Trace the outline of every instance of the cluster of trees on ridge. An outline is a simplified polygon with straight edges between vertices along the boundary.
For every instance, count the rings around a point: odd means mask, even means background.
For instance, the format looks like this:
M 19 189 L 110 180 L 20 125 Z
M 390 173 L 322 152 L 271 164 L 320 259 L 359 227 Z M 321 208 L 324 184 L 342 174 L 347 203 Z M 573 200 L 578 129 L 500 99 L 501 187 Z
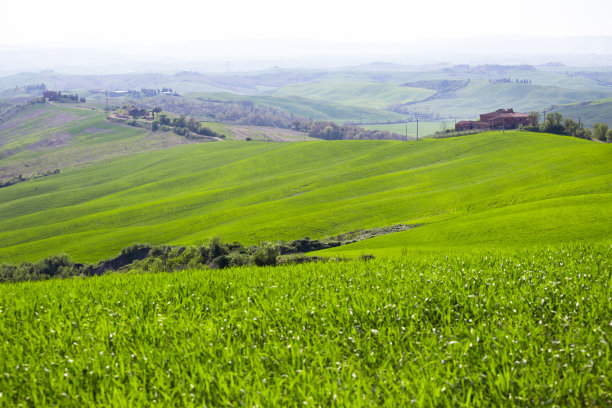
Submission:
M 166 114 L 162 114 L 152 122 L 152 131 L 163 130 L 169 130 L 171 127 L 173 132 L 181 136 L 184 136 L 190 139 L 192 133 L 202 136 L 225 138 L 225 136 L 214 131 L 209 128 L 204 126 L 193 117 L 188 118 L 183 115 L 171 119 Z M 161 108 L 154 108 L 152 112 L 160 112 Z
M 564 118 L 560 113 L 556 112 L 550 113 L 546 115 L 542 123 L 540 123 L 541 112 L 534 111 L 528 112 L 529 125 L 521 127 L 523 130 L 566 135 L 587 139 L 595 139 L 595 140 L 612 142 L 612 131 L 607 124 L 601 123 L 595 123 L 592 130 L 584 126 L 582 122 L 577 122 L 571 118 Z
M 197 138 L 197 136 L 206 136 L 224 138 L 225 136 L 214 131 L 209 128 L 204 126 L 193 117 L 187 118 L 184 114 L 177 117 L 171 118 L 166 114 L 162 113 L 161 107 L 154 107 L 150 112 L 143 108 L 137 108 L 133 106 L 125 105 L 117 110 L 114 119 L 118 119 L 132 126 L 148 127 L 150 122 L 150 127 L 152 131 L 172 131 L 177 134 L 189 138 Z M 146 119 L 139 122 L 137 119 Z M 125 120 L 131 118 L 130 120 Z
M 50 90 L 43 93 L 43 98 L 44 98 L 50 101 L 62 102 L 83 103 L 87 102 L 85 98 L 79 98 L 78 94 L 64 94 L 60 91 L 54 91 Z
M 328 140 L 344 140 L 348 139 L 371 140 L 381 140 L 386 139 L 403 140 L 404 136 L 399 134 L 381 130 L 368 130 L 350 123 L 339 125 L 330 121 L 313 121 L 307 120 L 294 125 L 297 130 L 307 131 L 310 137 Z
M 604 142 L 612 142 L 612 131 L 606 123 L 595 123 L 592 129 L 585 127 L 583 123 L 577 122 L 571 118 L 564 118 L 560 113 L 556 112 L 547 114 L 543 122 L 540 123 L 541 112 L 534 111 L 528 112 L 528 120 L 529 124 L 526 126 L 519 126 L 519 130 L 566 135 L 586 139 L 592 139 Z M 453 129 L 445 129 L 434 134 L 433 138 L 444 138 L 483 132 L 483 130 L 456 131 Z

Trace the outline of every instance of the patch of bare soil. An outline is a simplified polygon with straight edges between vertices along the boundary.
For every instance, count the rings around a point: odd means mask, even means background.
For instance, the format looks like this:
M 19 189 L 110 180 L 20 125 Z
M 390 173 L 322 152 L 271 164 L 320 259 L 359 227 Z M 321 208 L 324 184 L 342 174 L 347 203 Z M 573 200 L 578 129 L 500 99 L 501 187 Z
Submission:
M 279 142 L 298 141 L 304 139 L 304 133 L 289 129 L 284 129 L 271 127 L 255 126 L 230 126 L 231 132 L 231 140 L 245 140 L 249 138 L 252 140 L 263 140 Z
M 7 121 L 0 124 L 0 132 L 4 137 L 0 139 L 0 143 L 5 144 L 8 138 L 12 136 L 19 136 L 23 134 L 24 130 L 28 126 L 29 122 L 35 121 L 39 121 L 36 127 L 38 131 L 57 127 L 79 119 L 79 116 L 64 112 L 53 112 L 54 114 L 42 118 L 50 112 L 47 110 L 43 110 L 27 109 Z
M 43 139 L 31 144 L 26 148 L 29 150 L 39 150 L 42 148 L 54 147 L 59 147 L 65 145 L 73 136 L 69 133 L 64 132 L 60 133 L 53 133 L 50 137 Z
M 86 134 L 103 133 L 107 133 L 111 132 L 111 129 L 95 128 L 87 128 L 81 131 L 82 134 Z

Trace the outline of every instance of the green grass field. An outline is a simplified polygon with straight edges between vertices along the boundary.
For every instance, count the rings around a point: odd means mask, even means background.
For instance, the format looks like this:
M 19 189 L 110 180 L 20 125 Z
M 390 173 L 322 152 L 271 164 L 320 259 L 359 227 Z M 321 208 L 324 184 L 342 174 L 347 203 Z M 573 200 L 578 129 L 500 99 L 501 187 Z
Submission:
M 0 354 L 0 406 L 284 406 L 438 406 L 442 407 L 541 406 L 603 407 L 612 405 L 610 334 L 611 242 L 601 244 L 565 245 L 526 250 L 422 254 L 363 262 L 312 264 L 272 268 L 242 268 L 223 271 L 185 271 L 157 274 L 113 274 L 101 277 L 0 285 Z
M 132 155 L 0 189 L 0 260 L 4 262 L 34 261 L 53 253 L 66 252 L 77 261 L 93 262 L 116 255 L 120 249 L 136 242 L 194 245 L 213 236 L 249 244 L 267 240 L 294 239 L 304 237 L 319 238 L 358 229 L 405 223 L 425 224 L 413 230 L 378 238 L 343 250 L 359 253 L 373 251 L 396 254 L 408 248 L 451 248 L 460 246 L 501 247 L 529 244 L 600 240 L 612 236 L 612 145 L 553 135 L 516 132 L 495 132 L 449 139 L 414 142 L 382 141 L 351 141 L 295 143 L 226 142 L 184 146 Z
M 571 118 L 577 121 L 580 119 L 581 123 L 588 127 L 592 127 L 594 123 L 605 123 L 612 127 L 612 99 L 603 99 L 590 102 L 578 103 L 555 107 L 555 111 L 561 114 L 565 117 Z
M 342 123 L 346 121 L 357 122 L 362 120 L 365 122 L 382 122 L 403 120 L 405 116 L 397 113 L 374 108 L 370 106 L 352 106 L 335 102 L 311 99 L 295 96 L 287 97 L 283 97 L 264 95 L 241 95 L 226 93 L 188 93 L 186 97 L 201 98 L 205 100 L 226 101 L 251 101 L 257 104 L 281 110 L 301 117 L 310 118 L 316 120 L 327 120 Z
M 406 129 L 409 138 L 416 138 L 417 130 L 417 126 L 416 122 L 409 122 L 406 127 L 406 123 L 389 124 L 363 125 L 364 128 L 370 130 L 384 130 L 402 135 L 406 135 Z M 455 124 L 454 120 L 446 120 L 444 121 L 419 121 L 418 127 L 419 137 L 423 137 L 432 135 L 436 132 L 446 129 L 454 129 Z
M 559 87 L 508 83 L 490 84 L 485 80 L 472 81 L 468 86 L 457 91 L 453 97 L 442 99 L 437 99 L 417 104 L 418 112 L 439 112 L 440 114 L 461 117 L 478 117 L 480 113 L 490 112 L 500 108 L 512 108 L 519 112 L 527 112 L 531 110 L 541 110 L 556 104 L 562 104 L 606 98 L 612 96 L 612 91 L 604 89 L 596 90 L 584 90 L 568 89 Z
M 311 99 L 338 102 L 346 105 L 359 106 L 382 109 L 395 104 L 404 104 L 418 100 L 422 100 L 434 94 L 436 91 L 420 88 L 402 87 L 397 84 L 385 83 L 350 83 L 310 82 L 312 83 L 294 84 L 281 88 L 274 93 L 275 96 L 286 97 L 297 96 Z
M 292 141 L 319 140 L 310 137 L 306 133 L 287 129 L 259 126 L 237 125 L 232 125 L 215 122 L 201 122 L 202 126 L 207 127 L 216 132 L 225 136 L 226 140 L 245 140 L 248 138 L 253 141 L 273 141 L 277 142 Z
M 63 169 L 96 162 L 100 160 L 129 155 L 142 151 L 161 149 L 189 142 L 170 132 L 151 133 L 142 129 L 107 121 L 105 112 L 87 105 L 73 105 L 65 104 L 51 105 L 47 103 L 33 105 L 6 121 L 0 124 L 0 180 L 21 174 L 27 176 L 56 169 Z

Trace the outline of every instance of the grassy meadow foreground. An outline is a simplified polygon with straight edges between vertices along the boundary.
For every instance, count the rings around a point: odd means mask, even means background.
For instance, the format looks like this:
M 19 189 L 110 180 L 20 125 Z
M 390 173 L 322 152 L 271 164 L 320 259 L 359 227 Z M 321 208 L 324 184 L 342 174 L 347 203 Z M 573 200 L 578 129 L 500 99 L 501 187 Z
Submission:
M 100 277 L 0 285 L 0 354 L 0 406 L 180 406 L 565 406 L 600 407 L 612 405 L 610 334 L 612 310 L 611 241 L 598 244 L 567 244 L 521 250 L 418 253 L 386 259 L 266 268 L 241 268 L 222 271 L 186 270 L 170 274 L 111 274 Z

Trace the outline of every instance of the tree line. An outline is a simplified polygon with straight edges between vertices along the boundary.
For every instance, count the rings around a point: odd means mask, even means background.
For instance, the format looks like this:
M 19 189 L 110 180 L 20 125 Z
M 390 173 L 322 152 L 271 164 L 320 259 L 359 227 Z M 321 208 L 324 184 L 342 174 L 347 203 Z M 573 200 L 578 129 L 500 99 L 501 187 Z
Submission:
M 314 120 L 297 116 L 277 109 L 256 104 L 251 101 L 242 101 L 231 103 L 222 101 L 196 100 L 185 98 L 157 98 L 149 101 L 134 101 L 132 103 L 152 109 L 156 109 L 187 115 L 203 117 L 209 120 L 224 123 L 239 125 L 264 126 L 295 130 L 305 132 L 311 137 L 329 140 L 354 139 L 365 139 L 370 140 L 391 139 L 402 140 L 404 136 L 386 131 L 374 130 L 368 130 L 350 123 L 340 125 L 334 122 Z M 207 128 L 197 129 L 195 120 L 191 122 L 191 126 L 184 122 L 190 119 L 170 118 L 161 119 L 161 115 L 153 130 L 159 129 L 163 126 L 173 127 L 182 133 L 186 128 L 197 134 L 211 136 L 219 136 L 218 134 L 204 133 L 203 132 L 213 132 Z
M 245 266 L 275 266 L 281 263 L 298 263 L 329 260 L 325 258 L 306 256 L 304 252 L 334 247 L 341 245 L 341 241 L 315 240 L 305 238 L 287 242 L 264 242 L 259 245 L 246 247 L 238 242 L 223 242 L 218 238 L 213 238 L 204 244 L 188 246 L 178 246 L 137 244 L 124 248 L 116 257 L 93 264 L 76 263 L 66 254 L 54 254 L 35 262 L 23 262 L 19 264 L 0 264 L 0 283 L 7 282 L 32 281 L 81 276 L 94 276 L 117 271 L 125 272 L 130 271 L 143 273 L 152 272 L 171 272 L 188 268 L 197 269 L 207 268 L 216 269 Z
M 209 128 L 202 125 L 199 121 L 192 117 L 187 118 L 185 115 L 173 118 L 168 117 L 166 114 L 160 114 L 157 119 L 153 120 L 152 125 L 152 131 L 165 130 L 171 130 L 177 134 L 188 138 L 192 138 L 192 133 L 197 135 L 224 138 L 225 136 L 216 132 Z M 161 108 L 157 107 L 152 110 L 153 114 L 161 112 Z
M 586 128 L 582 122 L 577 122 L 571 118 L 564 118 L 559 112 L 554 112 L 544 115 L 542 123 L 540 123 L 541 113 L 536 111 L 532 111 L 528 113 L 529 125 L 521 127 L 524 130 L 558 134 L 567 135 L 585 139 L 593 139 L 605 142 L 612 142 L 612 131 L 606 123 L 595 123 L 592 129 Z

